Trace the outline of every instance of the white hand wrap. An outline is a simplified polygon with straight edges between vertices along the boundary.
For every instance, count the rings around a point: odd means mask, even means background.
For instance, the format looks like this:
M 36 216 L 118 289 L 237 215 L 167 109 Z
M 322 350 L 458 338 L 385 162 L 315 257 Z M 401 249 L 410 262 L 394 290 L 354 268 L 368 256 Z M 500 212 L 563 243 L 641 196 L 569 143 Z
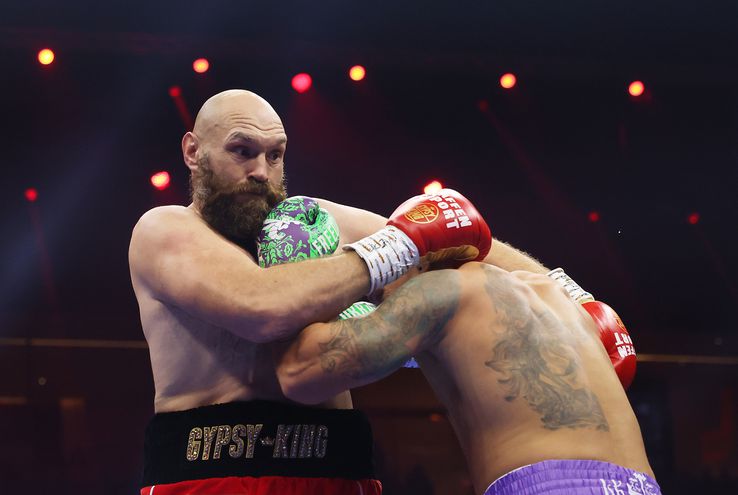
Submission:
M 401 277 L 411 268 L 419 264 L 420 258 L 418 249 L 414 243 L 405 233 L 393 226 L 388 226 L 354 243 L 343 246 L 343 250 L 354 250 L 365 262 L 369 270 L 371 279 L 370 294 Z
M 595 300 L 593 296 L 582 288 L 566 274 L 562 268 L 556 268 L 548 273 L 547 275 L 565 289 L 573 300 L 581 304 Z

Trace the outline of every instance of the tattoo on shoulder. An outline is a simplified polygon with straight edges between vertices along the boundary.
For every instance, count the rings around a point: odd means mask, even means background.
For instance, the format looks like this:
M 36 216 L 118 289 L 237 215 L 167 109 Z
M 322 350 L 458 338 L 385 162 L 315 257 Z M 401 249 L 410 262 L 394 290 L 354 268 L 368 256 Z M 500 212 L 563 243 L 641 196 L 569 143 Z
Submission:
M 504 386 L 506 391 L 505 399 L 510 402 L 521 396 L 534 411 L 540 414 L 544 429 L 555 430 L 563 427 L 572 428 L 591 428 L 609 432 L 609 426 L 597 397 L 582 381 L 582 373 L 578 354 L 562 337 L 566 331 L 559 320 L 549 312 L 535 312 L 523 297 L 511 288 L 509 280 L 489 272 L 484 287 L 497 312 L 498 321 L 507 327 L 494 346 L 491 358 L 484 364 L 503 376 L 497 381 Z
M 413 352 L 417 352 L 437 339 L 448 322 L 456 313 L 460 291 L 459 274 L 451 269 L 419 275 L 399 288 L 379 306 L 375 312 L 362 318 L 356 318 L 335 322 L 326 341 L 319 343 L 321 367 L 325 373 L 342 372 L 356 379 L 378 378 L 400 367 Z

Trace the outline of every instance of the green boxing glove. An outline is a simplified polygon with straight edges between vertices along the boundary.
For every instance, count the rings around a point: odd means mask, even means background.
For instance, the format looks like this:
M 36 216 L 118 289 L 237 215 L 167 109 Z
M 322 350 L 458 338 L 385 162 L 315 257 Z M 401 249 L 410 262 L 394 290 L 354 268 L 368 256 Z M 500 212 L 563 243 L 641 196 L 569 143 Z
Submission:
M 358 301 L 338 315 L 338 320 L 344 320 L 352 318 L 359 318 L 368 315 L 376 309 L 376 305 L 369 302 L 362 301 Z
M 287 199 L 278 204 L 267 216 L 257 240 L 258 256 L 258 263 L 262 268 L 284 263 L 319 257 L 334 253 L 339 243 L 339 230 L 334 218 L 325 210 L 321 208 L 315 199 L 302 196 L 296 196 Z
M 339 227 L 330 213 L 320 207 L 315 199 L 303 196 L 296 196 L 287 199 L 278 204 L 267 216 L 257 240 L 258 256 L 258 263 L 263 268 L 279 264 L 321 257 L 335 252 L 339 243 Z M 366 316 L 377 308 L 374 304 L 360 300 L 342 312 L 338 318 L 342 320 Z M 419 367 L 412 357 L 404 367 Z
M 339 230 L 337 224 L 331 214 L 320 207 L 316 200 L 302 196 L 295 196 L 282 201 L 268 214 L 257 240 L 259 266 L 263 267 L 319 257 L 331 254 L 337 249 L 339 241 Z M 370 314 L 377 306 L 367 302 L 356 302 L 339 315 L 339 320 Z

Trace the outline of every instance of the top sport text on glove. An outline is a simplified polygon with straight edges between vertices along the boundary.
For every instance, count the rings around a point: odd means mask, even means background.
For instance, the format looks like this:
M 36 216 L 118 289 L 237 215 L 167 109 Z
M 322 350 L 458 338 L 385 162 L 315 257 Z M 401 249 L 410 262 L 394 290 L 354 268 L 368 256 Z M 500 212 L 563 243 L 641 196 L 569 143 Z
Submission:
M 402 276 L 411 268 L 420 264 L 421 258 L 431 263 L 442 261 L 452 261 L 460 264 L 464 262 L 484 259 L 491 247 L 491 232 L 485 221 L 471 202 L 458 192 L 451 189 L 442 189 L 437 193 L 416 196 L 406 201 L 392 213 L 386 227 L 375 233 L 343 248 L 353 250 L 366 262 L 371 278 L 370 294 Z

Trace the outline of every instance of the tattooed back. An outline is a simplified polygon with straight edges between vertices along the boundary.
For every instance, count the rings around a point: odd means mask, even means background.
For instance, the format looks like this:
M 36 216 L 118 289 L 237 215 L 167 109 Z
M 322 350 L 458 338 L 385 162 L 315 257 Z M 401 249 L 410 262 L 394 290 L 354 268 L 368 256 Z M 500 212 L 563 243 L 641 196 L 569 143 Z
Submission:
M 434 280 L 437 296 L 453 309 L 436 342 L 419 355 L 421 367 L 441 400 L 448 409 L 450 419 L 466 455 L 475 486 L 486 487 L 498 477 L 517 467 L 548 459 L 590 459 L 610 462 L 651 474 L 637 421 L 589 315 L 568 297 L 565 291 L 545 276 L 524 272 L 507 272 L 488 265 L 469 263 L 456 272 L 449 271 Z M 423 297 L 430 310 L 439 307 L 434 301 L 434 290 L 426 287 Z M 453 305 L 448 304 L 449 293 L 457 293 Z

